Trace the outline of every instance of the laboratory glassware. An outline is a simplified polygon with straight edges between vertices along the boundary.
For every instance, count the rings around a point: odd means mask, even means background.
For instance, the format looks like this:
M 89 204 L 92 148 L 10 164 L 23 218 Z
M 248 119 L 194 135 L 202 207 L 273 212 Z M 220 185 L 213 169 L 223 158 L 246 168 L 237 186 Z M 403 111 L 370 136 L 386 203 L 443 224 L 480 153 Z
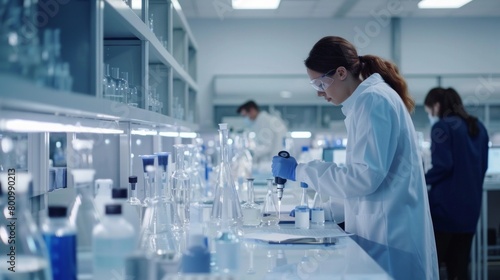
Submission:
M 248 200 L 241 206 L 243 218 L 243 226 L 259 226 L 261 222 L 261 210 L 259 205 L 255 203 L 254 198 L 254 178 L 247 178 L 247 183 Z
M 94 183 L 94 190 L 95 194 L 94 203 L 98 212 L 100 217 L 104 216 L 105 209 L 105 205 L 111 202 L 111 193 L 113 185 L 113 180 L 111 179 L 96 179 Z
M 304 229 L 309 229 L 310 213 L 310 209 L 306 206 L 296 206 L 294 210 L 295 212 L 295 228 Z
M 139 107 L 139 100 L 140 100 L 138 91 L 136 86 L 129 84 L 129 94 L 127 98 L 127 102 L 129 106 L 135 107 Z
M 203 184 L 203 180 L 202 176 L 199 171 L 199 167 L 200 163 L 198 162 L 198 158 L 196 157 L 197 151 L 197 147 L 192 144 L 187 145 L 188 151 L 187 156 L 188 154 L 188 166 L 187 170 L 190 176 L 190 182 L 191 188 L 190 201 L 195 203 L 201 201 L 204 195 Z
M 52 266 L 53 280 L 77 280 L 77 268 L 76 229 L 66 218 L 67 208 L 64 206 L 48 206 L 48 217 L 42 225 L 42 233 L 49 253 Z
M 137 196 L 137 176 L 129 176 L 128 180 L 129 184 L 129 190 L 130 198 L 129 196 L 128 202 L 132 205 L 141 205 L 141 202 Z
M 143 163 L 144 181 L 145 197 L 144 195 L 143 205 L 146 206 L 148 205 L 152 202 L 152 198 L 154 190 L 155 182 L 155 155 L 141 155 L 140 158 L 141 158 Z
M 220 161 L 219 172 L 215 191 L 215 195 L 213 204 L 211 217 L 222 226 L 237 227 L 241 226 L 242 216 L 241 206 L 238 195 L 235 188 L 234 180 L 232 176 L 229 158 L 228 129 L 227 123 L 219 123 Z
M 102 220 L 93 230 L 93 279 L 113 279 L 125 274 L 125 262 L 126 256 L 134 251 L 135 239 L 135 234 L 134 227 L 125 220 L 122 216 L 122 209 L 120 204 L 107 204 L 105 207 L 105 215 Z
M 110 70 L 110 66 L 109 64 L 105 64 L 105 71 L 106 87 L 104 96 L 106 99 L 113 100 L 113 99 L 116 94 L 116 81 L 112 78 Z
M 52 275 L 49 254 L 42 236 L 36 224 L 33 220 L 30 210 L 28 199 L 29 187 L 31 180 L 31 174 L 26 172 L 19 172 L 14 169 L 5 169 L 6 172 L 0 174 L 0 183 L 2 190 L 0 194 L 0 231 L 3 235 L 0 239 L 0 268 L 2 273 L 6 273 L 6 279 L 33 279 L 48 280 L 52 279 Z M 15 195 L 6 195 L 10 192 L 15 192 Z M 13 248 L 13 242 L 15 239 L 15 248 Z
M 76 225 L 77 233 L 77 248 L 78 254 L 77 258 L 78 264 L 77 266 L 79 274 L 86 274 L 91 273 L 92 266 L 91 261 L 92 237 L 92 231 L 95 225 L 99 224 L 100 218 L 99 213 L 96 208 L 94 202 L 95 191 L 94 193 L 93 179 L 96 171 L 92 168 L 93 164 L 93 140 L 72 139 L 72 153 L 68 153 L 70 165 L 75 167 L 71 171 L 73 178 L 74 186 L 77 194 L 74 202 L 71 208 L 69 219 L 71 224 Z
M 252 176 L 252 163 L 253 159 L 250 151 L 246 148 L 245 144 L 244 135 L 234 135 L 233 147 L 232 168 L 233 175 L 240 199 L 244 200 L 248 200 L 246 186 L 244 179 Z
M 319 192 L 316 192 L 315 197 L 314 195 L 313 205 L 311 209 L 311 223 L 317 225 L 324 225 L 325 221 L 325 216 L 324 209 L 322 205 L 322 200 L 321 196 Z
M 267 193 L 265 198 L 264 207 L 262 213 L 262 225 L 265 226 L 274 226 L 278 225 L 279 221 L 279 214 L 278 210 L 276 206 L 276 200 L 273 193 L 274 189 L 274 186 L 272 182 L 273 179 L 268 179 L 267 182 Z
M 120 102 L 124 102 L 125 96 L 125 84 L 123 80 L 124 79 L 121 79 L 119 73 L 120 75 L 119 68 L 114 66 L 111 70 L 112 77 L 114 80 L 116 85 L 115 94 L 112 98 L 113 101 Z
M 308 207 L 308 194 L 307 196 L 308 185 L 306 183 L 302 182 L 301 182 L 300 186 L 302 190 L 301 200 L 300 201 L 299 206 L 303 206 Z
M 161 172 L 161 178 L 159 183 L 161 184 L 160 194 L 160 198 L 161 202 L 165 205 L 168 217 L 169 217 L 172 224 L 172 228 L 174 231 L 178 231 L 182 229 L 183 223 L 180 219 L 177 213 L 176 205 L 174 201 L 171 187 L 169 183 L 168 168 L 168 160 L 170 153 L 166 152 L 160 152 L 155 154 L 158 158 L 158 164 L 160 168 Z
M 177 213 L 180 219 L 184 226 L 189 223 L 190 211 L 190 198 L 191 184 L 190 177 L 187 171 L 186 172 L 185 154 L 187 151 L 187 145 L 179 144 L 174 145 L 175 153 L 175 169 L 171 177 L 171 183 L 173 196 L 177 209 Z
M 123 98 L 122 98 L 121 102 L 128 103 L 127 97 L 128 99 L 130 89 L 129 86 L 129 77 L 128 72 L 121 72 L 120 81 L 121 79 L 122 85 L 122 94 Z

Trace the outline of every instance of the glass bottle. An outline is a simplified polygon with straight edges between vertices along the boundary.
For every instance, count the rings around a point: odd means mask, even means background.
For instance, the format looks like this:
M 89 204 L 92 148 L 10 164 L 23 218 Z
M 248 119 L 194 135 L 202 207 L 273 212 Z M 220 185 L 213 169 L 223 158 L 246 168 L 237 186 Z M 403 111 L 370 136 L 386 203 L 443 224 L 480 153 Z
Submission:
M 278 225 L 279 221 L 279 215 L 278 210 L 276 204 L 276 200 L 274 194 L 274 190 L 275 188 L 273 184 L 273 179 L 267 179 L 267 188 L 268 188 L 262 213 L 262 225 L 265 226 L 274 226 Z
M 53 278 L 55 280 L 77 280 L 77 274 L 76 229 L 69 222 L 66 218 L 67 208 L 64 206 L 48 206 L 48 217 L 42 225 L 43 236 L 48 249 L 52 266 Z
M 114 97 L 116 93 L 116 81 L 112 78 L 110 70 L 110 66 L 109 64 L 105 64 L 106 70 L 106 81 L 107 79 L 106 85 L 106 89 L 104 97 L 107 99 L 112 100 L 113 100 Z
M 120 79 L 119 74 L 119 68 L 115 67 L 112 67 L 111 70 L 112 77 L 114 81 L 116 86 L 115 90 L 115 94 L 111 97 L 111 100 L 118 102 L 123 102 L 124 94 L 124 85 L 122 80 Z
M 325 223 L 325 216 L 324 209 L 322 205 L 322 200 L 321 196 L 319 192 L 316 192 L 315 197 L 314 195 L 313 205 L 311 211 L 311 224 L 318 225 L 324 225 Z
M 221 123 L 219 126 L 220 156 L 219 174 L 217 180 L 211 217 L 219 223 L 223 222 L 231 227 L 235 226 L 238 227 L 241 223 L 242 217 L 242 213 L 239 198 L 235 188 L 234 180 L 232 176 L 229 158 L 228 135 L 228 130 L 227 123 Z
M 92 168 L 93 164 L 93 158 L 92 154 L 93 148 L 93 140 L 72 139 L 72 154 L 69 154 L 69 160 L 71 160 L 75 168 L 71 169 L 71 173 L 73 176 L 73 180 L 77 195 L 71 208 L 69 217 L 70 223 L 76 227 L 77 231 L 77 248 L 78 274 L 90 274 L 92 269 L 91 259 L 92 239 L 92 228 L 100 222 L 100 217 L 94 203 L 94 190 L 93 179 L 96 171 Z
M 155 169 L 154 164 L 155 156 L 153 155 L 141 155 L 140 157 L 142 160 L 143 164 L 144 186 L 144 190 L 145 194 L 144 195 L 143 206 L 147 207 L 151 202 L 154 190 L 155 180 Z
M 253 187 L 254 179 L 252 178 L 247 178 L 247 183 L 246 181 L 247 186 L 248 198 L 247 202 L 242 205 L 243 223 L 244 226 L 259 226 L 261 222 L 261 211 L 259 206 L 254 201 L 254 185 Z
M 52 279 L 52 275 L 51 266 L 49 262 L 49 254 L 42 236 L 36 224 L 33 220 L 30 210 L 28 200 L 28 191 L 31 178 L 31 174 L 24 172 L 18 172 L 13 169 L 6 169 L 4 173 L 0 174 L 0 181 L 2 190 L 0 193 L 0 231 L 1 235 L 0 242 L 0 271 L 6 275 L 6 279 L 27 279 L 48 280 Z M 13 181 L 15 184 L 15 200 L 10 199 L 6 195 Z M 14 210 L 12 205 L 8 205 L 7 201 L 15 201 Z M 12 241 L 15 240 L 15 250 L 12 250 Z
M 130 89 L 129 88 L 129 81 L 128 72 L 121 72 L 120 81 L 121 79 L 122 85 L 122 98 L 121 102 L 128 103 L 127 97 L 128 99 Z
M 128 200 L 128 202 L 132 205 L 141 205 L 141 202 L 137 196 L 137 191 L 136 187 L 137 181 L 137 176 L 129 176 L 128 180 L 129 184 L 129 190 L 130 196 Z
M 171 176 L 171 180 L 172 192 L 174 200 L 180 220 L 183 224 L 183 227 L 189 223 L 190 211 L 190 177 L 186 170 L 185 158 L 185 154 L 187 150 L 187 145 L 179 144 L 174 145 L 175 153 L 175 169 Z

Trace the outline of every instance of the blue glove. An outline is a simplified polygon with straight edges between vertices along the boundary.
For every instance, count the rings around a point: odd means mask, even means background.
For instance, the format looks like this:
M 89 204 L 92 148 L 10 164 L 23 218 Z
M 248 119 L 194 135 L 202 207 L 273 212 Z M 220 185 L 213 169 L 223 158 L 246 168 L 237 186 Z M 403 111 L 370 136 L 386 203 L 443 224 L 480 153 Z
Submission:
M 295 158 L 293 157 L 285 158 L 277 156 L 274 156 L 272 162 L 272 173 L 274 177 L 278 177 L 295 181 L 295 171 L 297 166 L 297 162 Z

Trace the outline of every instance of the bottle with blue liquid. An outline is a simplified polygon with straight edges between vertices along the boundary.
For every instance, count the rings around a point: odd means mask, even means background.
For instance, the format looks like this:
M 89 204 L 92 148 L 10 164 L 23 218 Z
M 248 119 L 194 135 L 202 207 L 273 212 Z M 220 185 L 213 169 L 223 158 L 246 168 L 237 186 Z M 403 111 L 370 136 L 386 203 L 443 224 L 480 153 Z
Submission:
M 49 253 L 52 271 L 53 280 L 77 280 L 77 253 L 76 228 L 69 221 L 66 217 L 67 208 L 63 206 L 48 206 L 48 217 L 42 225 L 42 233 Z

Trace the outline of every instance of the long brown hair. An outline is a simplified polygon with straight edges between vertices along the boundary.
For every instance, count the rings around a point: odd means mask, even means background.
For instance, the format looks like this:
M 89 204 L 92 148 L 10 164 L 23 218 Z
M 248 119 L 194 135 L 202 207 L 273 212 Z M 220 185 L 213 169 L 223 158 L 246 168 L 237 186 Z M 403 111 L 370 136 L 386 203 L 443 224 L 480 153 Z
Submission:
M 352 73 L 356 77 L 360 76 L 363 80 L 375 73 L 379 73 L 388 85 L 397 92 L 409 112 L 413 111 L 415 103 L 412 97 L 410 96 L 406 82 L 399 72 L 396 65 L 377 56 L 371 55 L 358 56 L 357 52 L 353 44 L 343 38 L 334 36 L 327 36 L 319 40 L 313 47 L 310 52 L 308 57 L 305 61 L 306 67 L 317 72 L 324 73 L 342 66 Z
M 467 123 L 468 129 L 468 133 L 472 138 L 479 134 L 479 130 L 478 121 L 476 117 L 469 115 L 465 109 L 461 98 L 455 89 L 451 88 L 446 88 L 437 87 L 430 90 L 427 95 L 424 101 L 424 105 L 431 108 L 436 104 L 439 104 L 440 108 L 438 113 L 438 117 L 441 118 L 448 116 L 457 116 L 463 119 Z

